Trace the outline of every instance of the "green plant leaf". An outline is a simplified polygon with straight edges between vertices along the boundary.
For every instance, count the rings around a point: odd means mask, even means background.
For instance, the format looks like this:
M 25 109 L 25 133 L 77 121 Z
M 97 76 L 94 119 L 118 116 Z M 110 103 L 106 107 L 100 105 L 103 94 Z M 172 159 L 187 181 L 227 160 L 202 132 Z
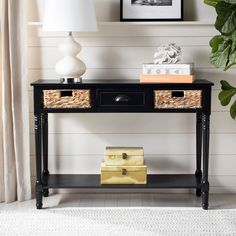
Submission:
M 230 110 L 230 114 L 233 119 L 236 119 L 236 100 L 231 107 Z
M 236 49 L 236 41 L 234 41 L 232 40 L 231 53 L 235 53 Z
M 220 81 L 221 85 L 221 89 L 223 90 L 227 90 L 234 89 L 236 90 L 236 88 L 235 88 L 228 83 L 227 81 L 223 80 Z
M 225 68 L 224 67 L 224 71 L 226 71 L 232 67 L 234 65 L 236 65 L 236 54 L 230 54 L 229 60 Z
M 228 62 L 224 70 L 225 71 L 232 67 L 232 66 L 236 64 L 236 42 L 234 41 L 232 41 L 231 48 L 228 59 Z
M 219 1 L 224 1 L 224 2 L 232 4 L 236 4 L 236 0 L 221 0 Z
M 210 44 L 212 51 L 210 56 L 210 60 L 212 64 L 216 67 L 224 67 L 224 70 L 228 70 L 231 67 L 236 64 L 236 0 L 204 0 L 205 4 L 215 7 L 217 14 L 217 18 L 215 23 L 215 27 L 221 34 L 214 37 L 210 40 Z M 231 86 L 227 81 L 223 80 L 220 82 L 223 90 L 219 94 L 218 98 L 223 106 L 227 106 L 231 101 L 232 97 L 236 94 L 236 87 Z M 236 100 L 231 107 L 230 110 L 231 117 L 236 120 Z
M 221 35 L 216 35 L 218 36 L 214 36 L 210 41 L 210 45 L 212 49 L 212 53 L 214 53 L 218 51 L 219 45 L 223 43 L 224 41 L 224 37 Z
M 222 33 L 222 34 L 229 35 L 236 29 L 236 5 L 225 2 L 219 1 L 216 6 L 216 11 L 218 15 L 216 21 L 215 25 L 216 29 Z
M 223 67 L 227 67 L 229 59 L 230 49 L 231 51 L 231 46 L 228 42 L 224 42 L 224 43 L 219 45 L 218 48 L 219 49 L 215 52 L 211 53 L 210 58 L 211 63 L 216 67 L 218 68 Z
M 234 31 L 233 32 L 231 36 L 232 41 L 236 42 L 236 30 Z
M 220 0 L 204 0 L 204 3 L 210 6 L 211 6 L 215 7 Z
M 232 89 L 228 90 L 224 90 L 219 93 L 219 99 L 221 103 L 222 106 L 227 106 L 230 102 L 232 97 L 236 94 L 236 90 L 235 89 Z

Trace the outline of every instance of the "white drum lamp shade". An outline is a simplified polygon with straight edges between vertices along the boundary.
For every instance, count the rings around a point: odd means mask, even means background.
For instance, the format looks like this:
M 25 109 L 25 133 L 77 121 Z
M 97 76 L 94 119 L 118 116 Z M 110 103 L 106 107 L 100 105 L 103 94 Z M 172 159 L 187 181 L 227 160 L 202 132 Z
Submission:
M 94 5 L 93 0 L 45 0 L 45 4 L 46 2 L 43 23 L 43 31 L 54 31 L 75 32 L 90 32 L 97 31 L 97 25 Z
M 93 32 L 97 31 L 97 24 L 94 4 L 93 0 L 45 0 L 45 8 L 43 22 L 43 31 L 47 31 L 68 32 L 70 33 L 65 43 L 58 48 L 64 54 L 64 58 L 59 61 L 56 65 L 56 72 L 63 78 L 79 78 L 85 73 L 86 67 L 84 63 L 79 59 L 78 60 L 77 55 L 81 49 L 80 45 L 74 40 L 72 36 L 72 32 Z

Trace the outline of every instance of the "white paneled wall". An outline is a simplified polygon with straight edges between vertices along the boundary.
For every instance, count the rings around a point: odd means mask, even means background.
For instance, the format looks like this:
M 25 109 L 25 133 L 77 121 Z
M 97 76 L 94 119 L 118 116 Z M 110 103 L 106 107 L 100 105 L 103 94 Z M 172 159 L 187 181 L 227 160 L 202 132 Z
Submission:
M 184 16 L 185 20 L 199 20 L 203 21 L 208 20 L 215 19 L 214 10 L 211 8 L 205 6 L 203 2 L 203 0 L 184 0 Z M 120 14 L 119 10 L 120 6 L 119 7 L 120 0 L 94 0 L 96 8 L 96 12 L 98 20 L 101 21 L 119 21 Z M 32 21 L 38 21 L 42 20 L 44 3 L 47 0 L 28 0 L 28 16 L 31 22 Z
M 224 78 L 231 82 L 235 80 L 236 68 L 226 73 L 221 70 L 213 68 L 208 59 L 210 50 L 209 45 L 209 40 L 216 32 L 212 24 L 197 24 L 189 25 L 183 24 L 149 25 L 142 24 L 126 25 L 103 23 L 99 25 L 99 33 L 76 34 L 77 39 L 83 47 L 80 57 L 84 60 L 88 69 L 83 79 L 137 79 L 141 71 L 142 62 L 150 62 L 156 47 L 164 43 L 175 42 L 183 48 L 183 62 L 194 62 L 197 77 L 210 80 L 215 83 L 213 91 L 211 134 L 210 179 L 212 192 L 225 192 L 236 191 L 236 122 L 231 119 L 228 112 L 228 108 L 221 107 L 217 98 L 220 87 L 219 81 Z M 189 173 L 195 171 L 195 115 L 188 114 L 79 114 L 49 114 L 49 163 L 51 173 L 99 173 L 105 145 L 143 146 L 145 150 L 145 157 L 150 173 Z M 57 45 L 63 41 L 65 34 L 59 33 L 48 33 L 42 32 L 40 27 L 35 27 L 29 26 L 28 48 L 29 58 L 28 62 L 29 74 L 29 83 L 41 79 L 58 79 L 53 68 L 56 62 L 61 56 L 57 49 Z M 213 10 L 205 5 L 199 0 L 185 0 L 185 19 L 199 21 L 214 21 L 215 15 Z M 119 0 L 96 0 L 97 17 L 101 21 L 119 21 Z M 43 0 L 29 0 L 28 7 L 29 21 L 40 21 L 42 16 Z M 34 157 L 34 137 L 33 120 L 32 89 L 29 85 L 31 130 L 30 134 L 31 140 L 32 176 L 35 172 Z

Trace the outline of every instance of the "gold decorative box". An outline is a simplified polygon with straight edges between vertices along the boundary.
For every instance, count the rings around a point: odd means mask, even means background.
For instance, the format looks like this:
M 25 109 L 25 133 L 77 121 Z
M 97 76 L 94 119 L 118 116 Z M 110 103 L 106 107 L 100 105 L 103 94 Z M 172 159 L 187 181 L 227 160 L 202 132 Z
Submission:
M 144 151 L 142 147 L 106 147 L 104 161 L 105 161 L 105 165 L 110 166 L 140 166 L 144 165 Z
M 102 163 L 101 166 L 101 184 L 146 184 L 147 182 L 147 166 L 144 165 L 140 166 L 108 166 L 104 164 L 106 163 Z

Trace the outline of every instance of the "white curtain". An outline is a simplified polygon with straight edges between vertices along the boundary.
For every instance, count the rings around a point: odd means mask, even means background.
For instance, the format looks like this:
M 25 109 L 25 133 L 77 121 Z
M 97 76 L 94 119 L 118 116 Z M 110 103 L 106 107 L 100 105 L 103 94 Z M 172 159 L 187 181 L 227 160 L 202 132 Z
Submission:
M 28 94 L 26 60 L 27 56 L 26 51 L 27 47 L 26 34 L 27 27 L 26 20 L 26 4 L 25 0 L 2 0 L 1 20 L 2 46 L 2 76 L 1 85 L 2 89 L 1 93 L 2 107 L 0 130 L 0 142 L 2 138 L 2 145 L 0 156 L 0 201 L 12 202 L 16 200 L 21 201 L 26 200 L 31 198 L 30 162 L 29 143 L 29 129 Z

